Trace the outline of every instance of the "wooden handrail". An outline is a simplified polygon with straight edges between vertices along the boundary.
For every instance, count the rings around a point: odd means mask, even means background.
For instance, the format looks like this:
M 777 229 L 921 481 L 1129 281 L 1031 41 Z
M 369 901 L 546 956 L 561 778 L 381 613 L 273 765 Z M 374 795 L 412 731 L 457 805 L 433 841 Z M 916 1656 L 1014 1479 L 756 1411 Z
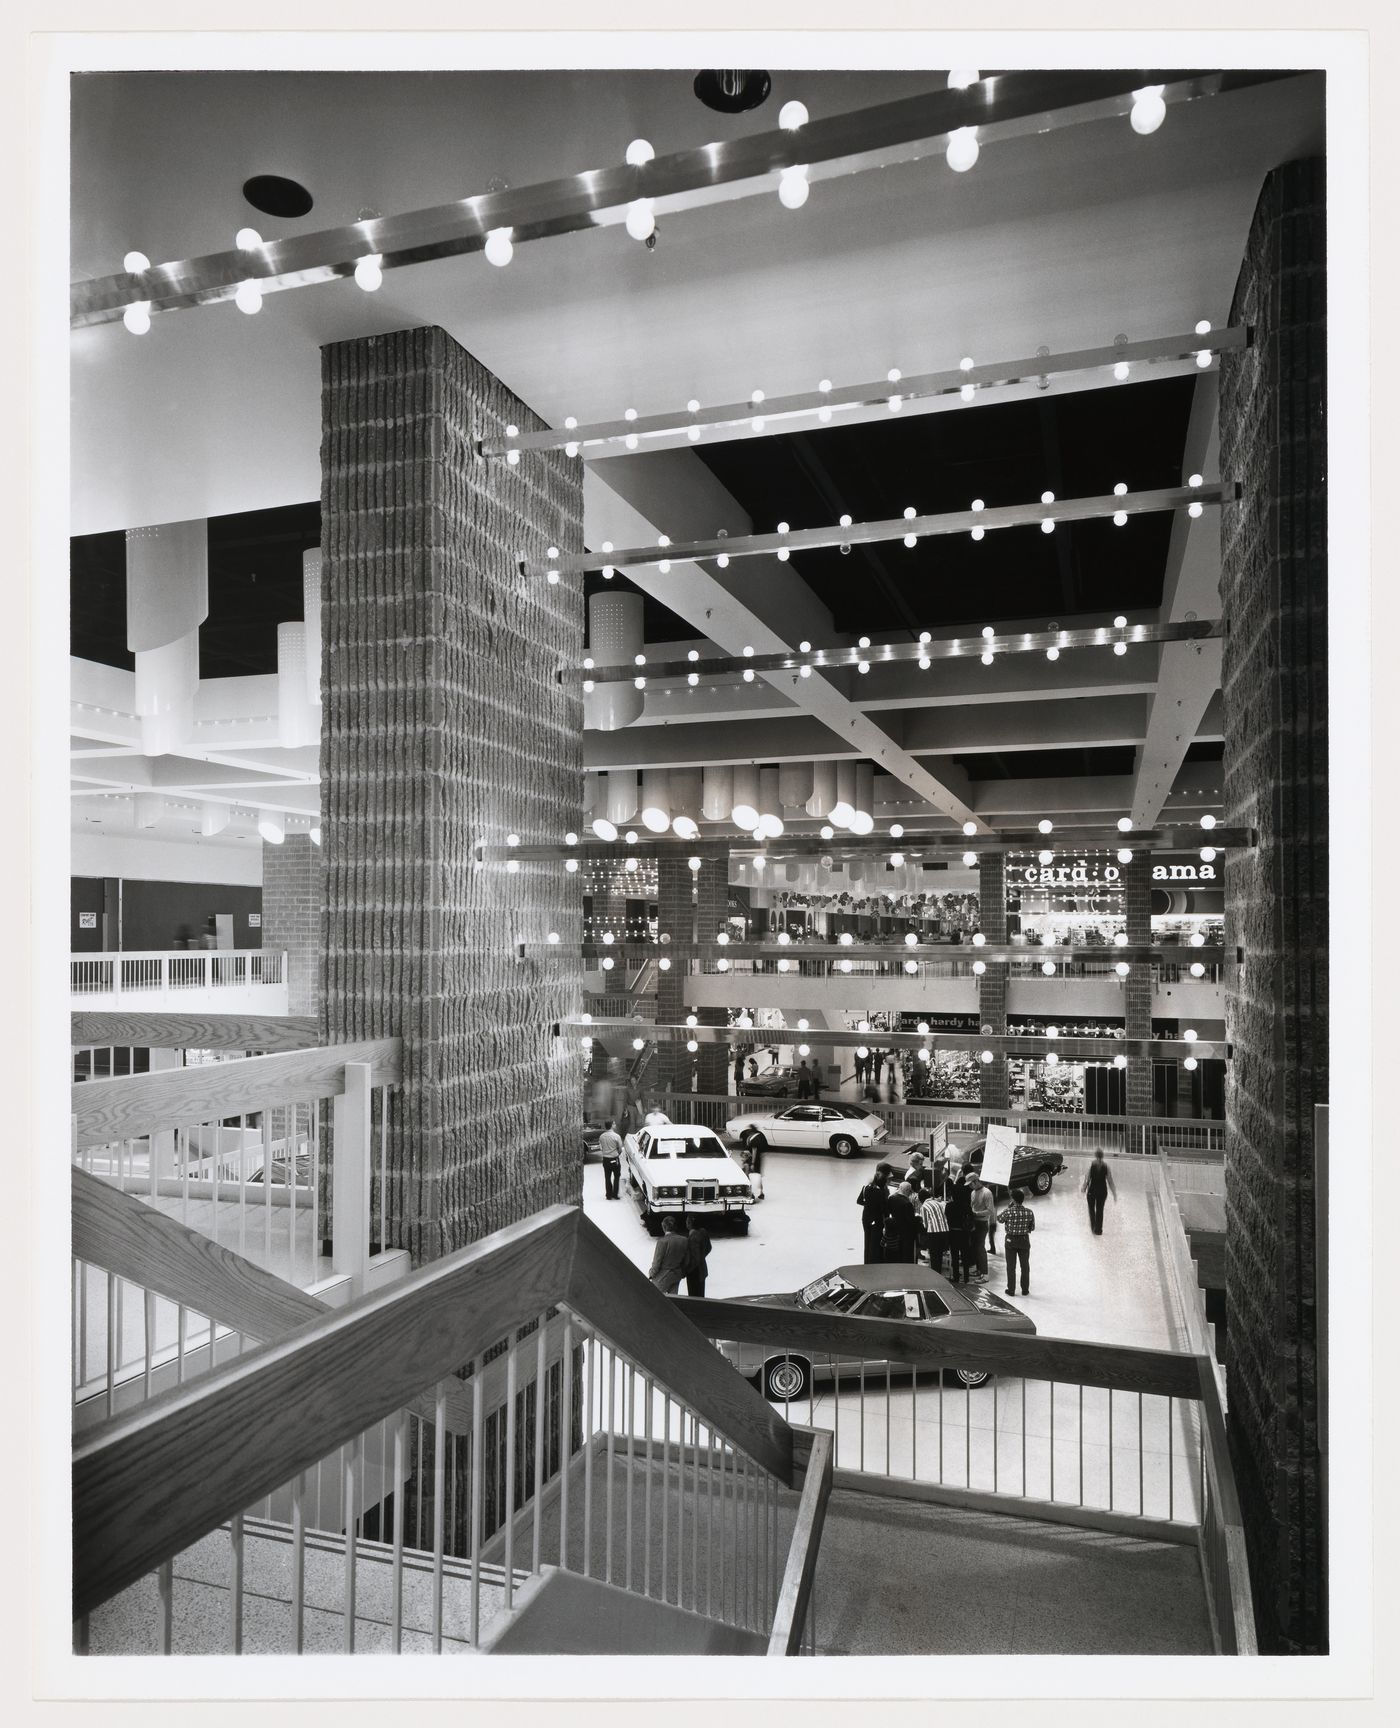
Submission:
M 267 1054 L 312 1047 L 319 1043 L 319 1025 L 315 1016 L 290 1016 L 82 1011 L 71 1013 L 71 1045 L 173 1049 L 257 1050 Z
M 797 1655 L 811 1599 L 823 1525 L 833 1483 L 834 1437 L 828 1430 L 814 1430 L 811 1435 L 804 1480 L 770 1634 L 767 1656 L 789 1657 Z
M 79 1616 L 400 1408 L 550 1306 L 565 1303 L 711 1426 L 782 1482 L 792 1480 L 792 1431 L 579 1211 L 557 1205 L 299 1328 L 295 1332 L 94 1427 L 78 1439 L 73 1451 L 74 1614 Z
M 1258 1655 L 1257 1636 L 1241 1512 L 1231 1464 L 1224 1416 L 1213 1361 L 1205 1354 L 1195 1358 L 1205 1439 L 1204 1452 L 1214 1513 L 1225 1546 L 1230 1595 L 1228 1604 L 1211 1600 L 1223 1649 L 1226 1654 Z
M 671 1301 L 708 1337 L 736 1342 L 764 1344 L 796 1353 L 897 1361 L 916 1367 L 958 1367 L 1019 1375 L 1026 1378 L 1193 1399 L 1200 1397 L 1195 1356 L 1168 1351 L 1022 1334 L 934 1327 L 916 1321 L 868 1319 L 758 1303 L 672 1297 Z
M 316 1047 L 193 1068 L 174 1069 L 96 1082 L 73 1084 L 71 1091 L 77 1148 L 105 1144 L 197 1122 L 215 1120 L 340 1095 L 344 1090 L 344 1068 L 348 1063 L 369 1063 L 372 1067 L 371 1085 L 393 1084 L 401 1081 L 401 1040 L 383 1039 Z

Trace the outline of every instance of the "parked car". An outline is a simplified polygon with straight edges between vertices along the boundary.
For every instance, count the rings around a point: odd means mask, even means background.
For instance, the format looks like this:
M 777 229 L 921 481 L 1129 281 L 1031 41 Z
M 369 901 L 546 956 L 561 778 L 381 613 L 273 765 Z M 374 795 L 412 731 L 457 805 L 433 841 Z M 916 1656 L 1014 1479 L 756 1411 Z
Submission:
M 798 1292 L 742 1297 L 738 1301 L 871 1319 L 907 1321 L 948 1331 L 1036 1333 L 1035 1323 L 1003 1297 L 981 1285 L 954 1286 L 940 1274 L 923 1265 L 844 1265 L 815 1279 Z M 862 1367 L 879 1371 L 887 1364 L 879 1355 L 838 1357 L 834 1369 L 829 1360 L 815 1362 L 800 1353 L 775 1354 L 773 1344 L 720 1342 L 721 1352 L 772 1401 L 791 1401 L 806 1397 L 814 1381 L 857 1375 Z M 968 1387 L 980 1386 L 990 1377 L 986 1370 L 952 1369 L 957 1381 Z
M 796 1094 L 798 1082 L 796 1071 L 790 1066 L 770 1065 L 751 1078 L 746 1077 L 739 1082 L 737 1092 L 739 1096 L 773 1096 L 784 1097 Z
M 1013 1158 L 1010 1183 L 1006 1185 L 992 1184 L 995 1193 L 1005 1192 L 1008 1186 L 1020 1186 L 1040 1195 L 1049 1194 L 1054 1176 L 1063 1172 L 1065 1166 L 1063 1154 L 1058 1151 L 1027 1146 L 1017 1146 Z M 961 1156 L 961 1162 L 980 1173 L 986 1146 L 985 1139 L 979 1139 L 968 1146 Z
M 659 1234 L 663 1215 L 703 1217 L 709 1222 L 728 1218 L 741 1233 L 749 1229 L 748 1211 L 755 1199 L 748 1176 L 731 1155 L 719 1136 L 707 1126 L 666 1123 L 652 1124 L 625 1138 L 623 1165 L 629 1191 L 639 1205 L 642 1221 L 651 1234 Z
M 743 1141 L 758 1153 L 769 1147 L 811 1150 L 832 1150 L 838 1157 L 849 1158 L 861 1148 L 873 1148 L 886 1138 L 889 1131 L 883 1118 L 849 1106 L 802 1102 L 774 1113 L 757 1113 L 738 1116 L 726 1122 L 728 1136 Z

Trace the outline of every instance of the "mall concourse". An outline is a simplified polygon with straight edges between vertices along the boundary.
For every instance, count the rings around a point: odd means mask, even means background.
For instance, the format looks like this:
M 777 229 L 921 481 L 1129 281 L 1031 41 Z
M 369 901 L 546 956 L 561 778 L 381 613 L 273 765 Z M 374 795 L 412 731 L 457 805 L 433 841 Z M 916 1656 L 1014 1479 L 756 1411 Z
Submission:
M 1315 1192 L 1327 1110 L 1324 78 L 1314 71 L 87 73 L 72 80 L 71 960 L 73 1661 L 137 1653 L 1161 1654 L 1200 1659 L 1327 1650 Z

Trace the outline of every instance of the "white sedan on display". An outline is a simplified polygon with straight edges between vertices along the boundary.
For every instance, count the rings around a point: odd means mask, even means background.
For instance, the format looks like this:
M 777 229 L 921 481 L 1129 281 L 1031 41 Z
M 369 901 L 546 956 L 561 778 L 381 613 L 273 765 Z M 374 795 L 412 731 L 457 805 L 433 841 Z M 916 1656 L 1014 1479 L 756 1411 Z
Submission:
M 642 1221 L 650 1233 L 659 1234 L 662 1216 L 703 1217 L 708 1223 L 729 1217 L 740 1232 L 747 1232 L 754 1195 L 748 1178 L 713 1129 L 703 1126 L 662 1122 L 647 1125 L 624 1141 L 624 1165 L 629 1191 L 639 1204 Z
M 774 1113 L 755 1113 L 732 1118 L 725 1125 L 730 1137 L 744 1142 L 757 1153 L 767 1149 L 830 1150 L 841 1158 L 852 1157 L 858 1150 L 876 1147 L 889 1135 L 885 1120 L 856 1106 L 838 1103 L 800 1103 Z

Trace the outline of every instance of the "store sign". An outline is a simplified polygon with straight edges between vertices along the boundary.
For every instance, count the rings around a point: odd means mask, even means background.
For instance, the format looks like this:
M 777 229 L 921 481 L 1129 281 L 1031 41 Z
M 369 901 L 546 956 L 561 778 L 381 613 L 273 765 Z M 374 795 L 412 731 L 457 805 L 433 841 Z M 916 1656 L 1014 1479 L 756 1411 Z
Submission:
M 1121 878 L 1120 868 L 1115 864 L 1100 866 L 1096 863 L 1091 866 L 1084 860 L 1069 863 L 1054 863 L 1044 866 L 1033 864 L 1016 869 L 1008 868 L 1008 881 L 1020 880 L 1028 886 L 1051 887 L 1071 887 L 1116 884 Z
M 1217 882 L 1220 878 L 1215 863 L 1195 860 L 1186 861 L 1164 860 L 1153 864 L 1151 876 L 1154 884 L 1171 883 Z
M 250 928 L 261 928 L 261 917 L 260 912 L 250 912 L 247 917 L 247 922 Z
M 78 928 L 95 930 L 97 926 L 97 914 L 93 911 L 81 911 L 78 915 Z

